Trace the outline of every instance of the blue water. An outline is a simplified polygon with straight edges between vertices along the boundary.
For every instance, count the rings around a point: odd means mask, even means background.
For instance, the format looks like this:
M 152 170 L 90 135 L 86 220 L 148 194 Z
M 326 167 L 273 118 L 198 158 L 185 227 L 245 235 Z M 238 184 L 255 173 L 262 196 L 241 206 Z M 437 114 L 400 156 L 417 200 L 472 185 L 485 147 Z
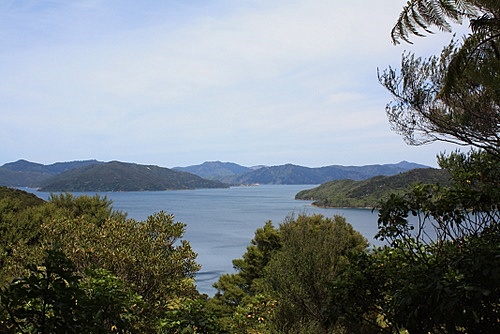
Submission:
M 175 215 L 175 220 L 187 224 L 185 237 L 198 255 L 197 262 L 203 266 L 197 277 L 198 290 L 211 296 L 216 292 L 212 285 L 221 274 L 234 272 L 231 261 L 242 256 L 254 235 L 255 230 L 270 220 L 277 226 L 289 215 L 320 213 L 328 217 L 338 214 L 344 216 L 353 227 L 361 233 L 373 244 L 377 244 L 373 237 L 377 231 L 377 214 L 367 209 L 325 209 L 311 206 L 311 201 L 298 201 L 294 199 L 295 194 L 301 190 L 312 188 L 316 185 L 262 185 L 249 187 L 233 187 L 226 189 L 207 189 L 151 192 L 105 192 L 98 195 L 105 196 L 113 202 L 113 208 L 127 213 L 128 217 L 144 221 L 149 215 L 162 210 Z M 40 197 L 46 199 L 51 194 L 33 191 Z M 96 193 L 74 193 L 74 195 L 93 195 Z

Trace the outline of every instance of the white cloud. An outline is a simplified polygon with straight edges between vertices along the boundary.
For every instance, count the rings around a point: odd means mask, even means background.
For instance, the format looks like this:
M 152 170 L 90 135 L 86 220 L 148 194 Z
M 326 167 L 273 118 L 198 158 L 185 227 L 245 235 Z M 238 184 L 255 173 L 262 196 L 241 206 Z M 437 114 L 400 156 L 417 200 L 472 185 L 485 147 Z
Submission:
M 372 154 L 373 137 L 382 138 L 377 142 L 402 142 L 388 128 L 384 108 L 388 96 L 377 83 L 376 66 L 397 65 L 402 48 L 391 47 L 389 33 L 402 4 L 395 0 L 379 2 L 355 1 L 243 1 L 239 2 L 211 1 L 196 5 L 177 2 L 89 1 L 38 1 L 35 7 L 18 7 L 17 1 L 0 7 L 0 17 L 5 18 L 0 36 L 0 68 L 4 79 L 0 84 L 0 113 L 9 115 L 0 121 L 5 131 L 0 137 L 3 141 L 24 129 L 29 129 L 19 143 L 0 153 L 6 158 L 35 156 L 40 161 L 77 159 L 94 153 L 103 159 L 144 160 L 161 165 L 178 165 L 202 162 L 202 157 L 212 160 L 224 159 L 239 162 L 239 158 L 256 163 L 272 163 L 302 161 L 309 164 L 366 161 Z M 443 43 L 443 37 L 426 40 L 420 47 L 426 51 Z M 52 144 L 36 153 L 30 145 L 40 138 Z M 381 155 L 391 161 L 391 151 Z M 345 154 L 335 155 L 341 145 Z M 412 149 L 405 151 L 411 161 Z

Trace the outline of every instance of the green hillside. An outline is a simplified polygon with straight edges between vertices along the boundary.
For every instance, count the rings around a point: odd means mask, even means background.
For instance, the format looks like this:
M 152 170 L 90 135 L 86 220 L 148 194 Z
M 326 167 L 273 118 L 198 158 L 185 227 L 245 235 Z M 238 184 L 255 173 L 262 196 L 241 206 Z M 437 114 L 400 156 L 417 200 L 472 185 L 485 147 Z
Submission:
M 7 201 L 11 203 L 16 202 L 17 204 L 15 207 L 19 210 L 29 207 L 40 205 L 46 202 L 35 195 L 22 190 L 1 186 L 0 187 L 0 202 Z
M 358 181 L 347 179 L 331 181 L 312 189 L 301 191 L 294 198 L 301 200 L 314 200 L 314 205 L 324 207 L 367 207 L 371 208 L 376 207 L 381 200 L 388 197 L 392 193 L 402 190 L 415 183 L 442 184 L 448 184 L 448 175 L 446 171 L 429 168 L 417 169 L 391 176 L 377 176 L 366 180 Z
M 152 165 L 143 165 L 114 161 L 102 164 L 97 164 L 68 171 L 55 176 L 43 183 L 40 189 L 42 191 L 88 191 L 92 192 L 115 191 L 151 191 L 206 188 L 224 188 L 228 186 L 218 181 L 210 181 L 189 173 L 177 171 Z
M 5 165 L 0 166 L 0 186 L 19 187 L 29 187 L 36 188 L 53 176 L 72 169 L 79 168 L 95 164 L 101 164 L 102 162 L 95 160 L 89 160 L 65 162 L 60 162 L 48 165 L 36 163 L 21 159 L 17 161 L 4 164 Z

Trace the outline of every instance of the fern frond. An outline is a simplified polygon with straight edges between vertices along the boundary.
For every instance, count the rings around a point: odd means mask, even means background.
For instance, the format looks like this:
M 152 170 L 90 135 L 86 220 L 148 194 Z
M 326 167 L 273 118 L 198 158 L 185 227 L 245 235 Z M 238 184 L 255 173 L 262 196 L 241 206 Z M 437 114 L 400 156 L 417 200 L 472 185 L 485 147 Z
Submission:
M 429 28 L 424 19 L 415 8 L 411 8 L 411 15 L 416 24 L 426 32 L 430 34 L 434 34 L 433 33 Z
M 410 35 L 422 37 L 426 33 L 428 34 L 432 33 L 431 27 L 435 27 L 439 30 L 444 31 L 451 32 L 452 28 L 452 23 L 457 23 L 461 24 L 464 17 L 471 19 L 475 18 L 478 6 L 477 2 L 489 2 L 489 0 L 409 0 L 403 8 L 397 21 L 391 32 L 391 37 L 394 44 L 398 44 L 400 40 L 410 43 Z

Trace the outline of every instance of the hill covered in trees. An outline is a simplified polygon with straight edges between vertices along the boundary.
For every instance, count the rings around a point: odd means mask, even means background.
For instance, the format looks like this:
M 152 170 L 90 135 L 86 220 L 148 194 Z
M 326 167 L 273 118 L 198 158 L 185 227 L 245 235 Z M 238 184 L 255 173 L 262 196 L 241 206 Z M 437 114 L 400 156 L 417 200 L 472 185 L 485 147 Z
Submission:
M 204 188 L 224 188 L 228 186 L 218 181 L 207 180 L 193 174 L 173 170 L 152 165 L 143 165 L 114 161 L 102 164 L 96 164 L 80 168 L 73 169 L 55 176 L 42 183 L 40 189 L 42 191 L 151 191 Z
M 38 188 L 42 191 L 130 191 L 157 190 L 190 189 L 203 188 L 223 188 L 228 186 L 217 181 L 207 180 L 199 176 L 189 173 L 151 165 L 143 165 L 116 161 L 106 162 L 91 160 L 64 162 L 59 162 L 49 165 L 45 165 L 24 160 L 19 160 L 15 162 L 7 163 L 0 167 L 0 185 L 12 187 L 25 187 Z
M 43 204 L 46 202 L 35 195 L 18 189 L 9 188 L 9 187 L 0 186 L 0 201 L 7 201 L 16 202 L 16 210 L 22 210 L 26 208 Z
M 349 179 L 337 180 L 325 183 L 315 188 L 299 192 L 294 199 L 307 200 L 314 200 L 314 205 L 324 207 L 377 207 L 381 201 L 389 198 L 390 194 L 400 191 L 403 191 L 413 184 L 420 183 L 445 185 L 449 184 L 449 175 L 447 171 L 438 169 L 425 168 L 411 170 L 407 172 L 391 176 L 378 176 L 365 180 L 357 181 Z
M 96 160 L 89 160 L 65 162 L 59 162 L 48 165 L 32 162 L 22 159 L 17 161 L 4 164 L 5 165 L 0 166 L 0 185 L 15 187 L 39 187 L 41 183 L 56 175 L 73 169 L 104 163 Z

